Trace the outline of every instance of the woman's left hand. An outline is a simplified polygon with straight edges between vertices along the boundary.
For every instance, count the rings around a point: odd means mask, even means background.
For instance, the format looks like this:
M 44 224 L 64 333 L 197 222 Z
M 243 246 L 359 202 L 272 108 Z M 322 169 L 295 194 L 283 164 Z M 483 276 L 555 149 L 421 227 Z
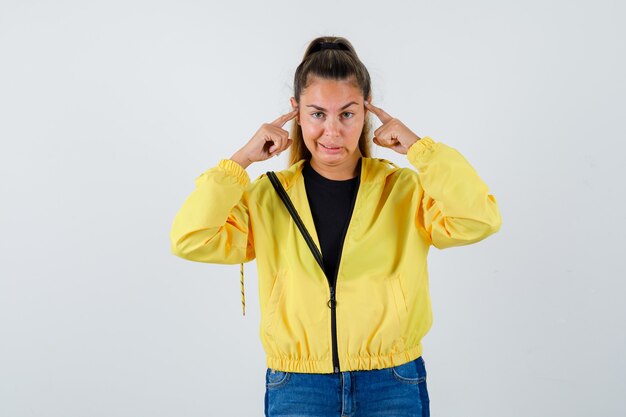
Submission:
M 399 153 L 403 154 L 407 154 L 409 147 L 421 139 L 399 120 L 392 117 L 383 110 L 365 101 L 365 108 L 373 113 L 379 118 L 383 125 L 374 131 L 374 135 L 373 142 L 380 146 L 390 148 Z

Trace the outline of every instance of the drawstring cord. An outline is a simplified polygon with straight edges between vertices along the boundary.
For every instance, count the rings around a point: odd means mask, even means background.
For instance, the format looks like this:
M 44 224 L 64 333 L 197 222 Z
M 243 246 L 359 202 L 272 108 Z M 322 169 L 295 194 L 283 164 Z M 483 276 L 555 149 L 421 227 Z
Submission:
M 243 316 L 245 316 L 245 300 L 244 281 L 244 267 L 242 262 L 240 265 L 240 276 L 241 292 L 242 308 Z

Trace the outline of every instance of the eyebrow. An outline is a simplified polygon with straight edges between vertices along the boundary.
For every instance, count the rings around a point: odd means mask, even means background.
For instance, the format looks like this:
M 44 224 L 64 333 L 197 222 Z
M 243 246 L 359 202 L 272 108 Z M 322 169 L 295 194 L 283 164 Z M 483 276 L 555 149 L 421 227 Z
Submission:
M 313 107 L 319 110 L 323 111 L 327 111 L 328 110 L 324 108 L 316 105 L 310 104 L 312 105 L 307 105 L 307 107 Z M 351 102 L 343 106 L 341 109 L 342 110 L 352 105 L 353 104 L 357 104 L 358 106 L 358 103 L 354 101 Z

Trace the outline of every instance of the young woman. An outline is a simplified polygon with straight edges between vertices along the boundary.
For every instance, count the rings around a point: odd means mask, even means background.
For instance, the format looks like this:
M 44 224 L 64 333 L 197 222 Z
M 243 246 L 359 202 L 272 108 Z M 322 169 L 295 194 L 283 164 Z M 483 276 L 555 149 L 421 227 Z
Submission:
M 400 121 L 371 103 L 370 75 L 348 40 L 338 37 L 322 37 L 312 40 L 295 73 L 291 112 L 261 126 L 249 141 L 228 159 L 223 159 L 195 179 L 196 187 L 175 216 L 171 233 L 172 253 L 183 258 L 203 262 L 233 264 L 257 260 L 261 317 L 260 336 L 267 360 L 265 416 L 429 416 L 429 402 L 421 340 L 431 327 L 432 319 L 426 256 L 431 245 L 440 249 L 475 243 L 500 230 L 501 219 L 496 200 L 468 161 L 456 150 L 427 136 L 420 137 Z M 251 182 L 245 167 L 279 154 L 290 148 L 290 167 L 275 174 L 312 238 L 307 240 L 266 174 Z M 403 154 L 415 169 L 401 168 L 383 159 L 370 157 L 371 142 Z M 371 136 L 368 111 L 383 123 Z M 290 135 L 282 126 L 294 118 Z

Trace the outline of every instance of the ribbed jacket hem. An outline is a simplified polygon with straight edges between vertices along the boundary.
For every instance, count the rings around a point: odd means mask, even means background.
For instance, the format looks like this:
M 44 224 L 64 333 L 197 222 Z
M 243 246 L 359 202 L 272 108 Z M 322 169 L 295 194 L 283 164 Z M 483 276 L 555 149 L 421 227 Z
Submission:
M 406 363 L 419 357 L 422 353 L 422 345 L 421 343 L 414 347 L 398 353 L 388 355 L 380 356 L 340 357 L 339 360 L 342 372 L 362 370 L 371 370 L 388 368 Z M 267 367 L 285 372 L 306 373 L 333 373 L 333 364 L 332 358 L 317 360 L 277 358 L 266 356 Z

